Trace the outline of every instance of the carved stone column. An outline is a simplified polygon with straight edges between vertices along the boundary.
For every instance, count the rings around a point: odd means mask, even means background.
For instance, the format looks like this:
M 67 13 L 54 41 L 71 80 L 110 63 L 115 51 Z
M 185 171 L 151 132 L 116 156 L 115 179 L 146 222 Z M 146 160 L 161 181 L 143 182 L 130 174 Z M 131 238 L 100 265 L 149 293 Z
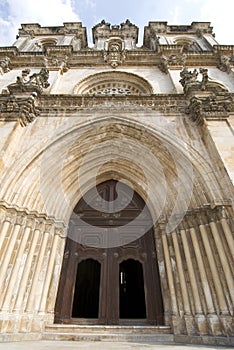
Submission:
M 7 234 L 10 227 L 11 221 L 10 217 L 6 215 L 6 211 L 2 209 L 0 213 L 1 224 L 0 225 L 0 259 L 1 261 L 2 253 L 3 248 L 4 250 L 3 243 L 5 239 Z
M 167 273 L 168 282 L 169 290 L 170 290 L 171 302 L 172 314 L 178 316 L 178 310 L 177 301 L 174 283 L 172 269 L 171 265 L 169 249 L 168 246 L 166 233 L 163 233 L 162 236 L 163 249 L 164 251 L 165 262 Z
M 32 284 L 28 298 L 27 303 L 26 309 L 28 312 L 37 311 L 36 304 L 35 306 L 36 293 L 40 283 L 39 279 L 43 264 L 43 260 L 45 259 L 46 250 L 48 242 L 51 229 L 51 225 L 46 225 L 45 228 L 45 232 L 44 230 L 42 242 L 38 256 L 37 262 L 33 277 Z
M 19 275 L 20 266 L 22 265 L 23 257 L 23 255 L 25 251 L 31 229 L 33 223 L 31 219 L 28 219 L 30 220 L 26 223 L 26 227 L 23 233 L 19 248 L 16 257 L 14 265 L 12 270 L 11 273 L 8 286 L 3 301 L 2 309 L 5 310 L 12 310 L 14 301 L 15 301 L 17 289 L 16 288 L 16 284 L 17 278 Z
M 208 232 L 205 225 L 200 223 L 202 222 L 200 221 L 199 227 L 201 234 L 202 240 L 207 257 L 211 273 L 212 280 L 216 294 L 219 308 L 218 314 L 225 315 L 225 319 L 228 317 L 229 313 L 228 308 L 220 279 L 219 274 L 219 272 L 217 268 L 215 259 L 213 254 L 208 236 Z M 214 329 L 214 335 L 219 335 L 223 334 L 223 329 L 219 328 L 219 329 L 215 328 L 217 329 Z M 205 222 L 204 219 L 203 222 Z
M 55 296 L 57 289 L 57 284 L 59 280 L 59 274 L 60 270 L 57 266 L 61 267 L 62 261 L 62 254 L 60 257 L 61 249 L 61 240 L 63 241 L 63 245 L 65 240 L 61 237 L 62 232 L 61 229 L 55 228 L 54 231 L 53 235 L 54 235 L 51 249 L 50 253 L 49 260 L 46 272 L 45 277 L 43 288 L 40 300 L 39 311 L 42 312 L 47 312 L 48 310 L 48 305 L 54 305 L 56 298 L 56 294 Z M 52 296 L 53 300 L 52 301 L 48 300 L 49 296 L 50 293 L 54 294 Z M 50 289 L 53 285 L 53 293 Z M 50 309 L 50 313 L 54 311 Z M 58 255 L 59 259 L 57 260 Z
M 23 217 L 19 216 L 17 217 L 14 213 L 13 216 L 11 220 L 12 222 L 12 226 L 10 235 L 6 244 L 5 248 L 2 253 L 4 258 L 0 268 L 0 286 L 1 304 L 2 302 L 3 294 L 7 283 L 6 278 L 7 270 L 9 269 L 10 261 L 12 258 L 12 256 L 15 246 L 21 227 L 23 223 Z M 5 227 L 9 226 L 6 223 Z
M 174 330 L 174 334 L 184 334 L 186 333 L 186 329 L 183 315 L 180 315 L 178 306 L 176 288 L 174 279 L 174 275 L 171 258 L 171 253 L 169 248 L 168 239 L 167 235 L 165 231 L 165 225 L 160 224 L 160 226 L 162 241 L 163 250 L 166 269 L 168 284 L 170 295 L 171 304 L 172 322 Z
M 207 315 L 210 327 L 212 331 L 212 333 L 216 334 L 216 329 L 220 329 L 220 323 L 215 311 L 215 307 L 214 306 L 211 292 L 204 263 L 200 247 L 198 241 L 197 235 L 198 237 L 198 235 L 194 227 L 190 227 L 190 235 L 192 240 L 194 252 L 195 254 L 198 267 L 200 275 L 200 278 L 203 289 L 203 293 L 204 293 L 207 310 Z
M 220 234 L 218 231 L 216 223 L 213 221 L 212 221 L 208 224 L 210 225 L 212 234 L 214 238 L 221 263 L 226 280 L 227 285 L 229 290 L 231 300 L 234 305 L 234 284 L 233 275 L 230 268 L 229 263 L 227 259 L 226 254 L 224 250 L 222 242 L 220 238 Z
M 228 220 L 228 215 L 227 215 L 225 207 L 222 207 L 218 212 L 220 220 L 219 220 L 221 224 L 226 240 L 230 249 L 230 253 L 232 257 L 232 258 L 234 262 L 234 248 L 233 250 L 234 245 L 234 241 L 233 234 L 232 234 Z
M 194 267 L 192 258 L 188 241 L 187 235 L 189 235 L 189 229 L 187 233 L 185 229 L 180 230 L 185 255 L 188 272 L 193 298 L 194 305 L 195 309 L 195 315 L 196 325 L 199 330 L 200 334 L 208 334 L 207 323 L 206 317 L 205 317 L 201 302 L 201 298 L 198 287 L 198 283 L 195 274 L 195 267 Z
M 175 254 L 177 267 L 178 269 L 178 275 L 180 283 L 180 287 L 182 296 L 183 304 L 183 308 L 184 316 L 186 324 L 187 332 L 189 334 L 196 334 L 197 332 L 193 316 L 191 310 L 190 300 L 188 292 L 188 285 L 186 282 L 184 271 L 184 264 L 183 264 L 181 255 L 180 246 L 178 240 L 178 234 L 175 230 L 172 233 L 172 239 L 174 247 Z

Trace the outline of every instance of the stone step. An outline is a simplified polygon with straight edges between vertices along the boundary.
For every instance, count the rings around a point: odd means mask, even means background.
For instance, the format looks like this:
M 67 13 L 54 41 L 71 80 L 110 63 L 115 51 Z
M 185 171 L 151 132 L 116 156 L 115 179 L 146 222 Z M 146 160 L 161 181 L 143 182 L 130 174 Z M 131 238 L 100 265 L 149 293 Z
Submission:
M 48 325 L 45 330 L 42 336 L 42 340 L 75 341 L 124 341 L 158 343 L 172 343 L 174 340 L 174 336 L 171 332 L 170 327 L 166 326 L 130 326 L 122 325 L 124 326 L 116 325 L 75 325 L 55 324 L 53 325 Z
M 171 344 L 174 340 L 174 334 L 144 334 L 116 333 L 110 334 L 112 333 L 95 333 L 97 332 L 89 333 L 52 333 L 44 332 L 42 336 L 42 340 L 59 341 L 97 341 L 129 342 L 137 342 L 156 343 Z
M 45 329 L 46 334 L 47 333 L 87 333 L 98 333 L 98 334 L 102 333 L 107 334 L 107 333 L 116 334 L 121 334 L 125 333 L 134 334 L 171 334 L 171 328 L 168 326 L 154 326 L 146 325 L 142 326 L 118 325 L 82 325 L 60 324 L 54 324 L 52 325 L 47 325 Z

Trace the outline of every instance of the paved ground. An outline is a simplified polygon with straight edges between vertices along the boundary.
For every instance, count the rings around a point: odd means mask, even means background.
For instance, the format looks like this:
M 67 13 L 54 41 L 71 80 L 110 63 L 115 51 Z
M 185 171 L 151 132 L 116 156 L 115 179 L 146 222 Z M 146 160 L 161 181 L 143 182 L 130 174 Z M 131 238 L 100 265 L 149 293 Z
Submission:
M 223 347 L 195 345 L 184 345 L 180 344 L 174 345 L 149 344 L 141 343 L 111 342 L 92 342 L 60 341 L 26 341 L 22 342 L 8 342 L 0 343 L 0 350 L 62 350 L 66 349 L 87 350 L 142 350 L 205 350 L 223 349 L 230 350 L 230 347 Z

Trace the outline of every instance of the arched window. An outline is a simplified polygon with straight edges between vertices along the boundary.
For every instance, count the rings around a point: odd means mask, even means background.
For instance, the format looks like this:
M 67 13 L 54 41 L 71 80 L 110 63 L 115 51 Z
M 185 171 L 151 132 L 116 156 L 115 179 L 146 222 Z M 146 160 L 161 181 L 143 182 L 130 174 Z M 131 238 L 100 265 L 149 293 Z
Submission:
M 145 79 L 134 74 L 123 72 L 103 72 L 101 73 L 95 74 L 88 77 L 79 83 L 77 85 L 74 90 L 75 94 L 103 95 L 112 94 L 127 95 L 152 94 L 152 87 Z
M 175 44 L 183 46 L 183 52 L 200 51 L 201 51 L 201 49 L 197 42 L 196 42 L 189 38 L 178 38 L 180 39 L 175 39 Z

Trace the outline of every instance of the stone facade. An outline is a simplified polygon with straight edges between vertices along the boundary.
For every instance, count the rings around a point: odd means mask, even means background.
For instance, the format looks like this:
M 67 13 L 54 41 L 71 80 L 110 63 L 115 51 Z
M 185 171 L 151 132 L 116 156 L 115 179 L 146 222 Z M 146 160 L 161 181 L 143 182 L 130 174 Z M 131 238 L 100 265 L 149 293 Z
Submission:
M 216 342 L 229 344 L 233 343 L 234 287 L 233 274 L 234 230 L 233 213 L 234 147 L 234 46 L 218 45 L 209 22 L 194 22 L 190 25 L 171 26 L 164 22 L 150 22 L 145 29 L 143 47 L 137 47 L 138 28 L 128 20 L 120 25 L 113 26 L 103 21 L 93 28 L 94 47 L 88 47 L 85 28 L 79 23 L 66 23 L 60 27 L 42 27 L 37 24 L 23 24 L 14 46 L 0 48 L 0 173 L 1 177 L 0 196 L 0 331 L 2 335 L 33 334 L 38 338 L 47 325 L 53 325 L 55 304 L 69 221 L 75 205 L 92 186 L 110 179 L 128 181 L 148 205 L 154 222 L 155 239 L 165 314 L 165 325 L 170 326 L 177 342 L 185 335 L 187 341 Z

